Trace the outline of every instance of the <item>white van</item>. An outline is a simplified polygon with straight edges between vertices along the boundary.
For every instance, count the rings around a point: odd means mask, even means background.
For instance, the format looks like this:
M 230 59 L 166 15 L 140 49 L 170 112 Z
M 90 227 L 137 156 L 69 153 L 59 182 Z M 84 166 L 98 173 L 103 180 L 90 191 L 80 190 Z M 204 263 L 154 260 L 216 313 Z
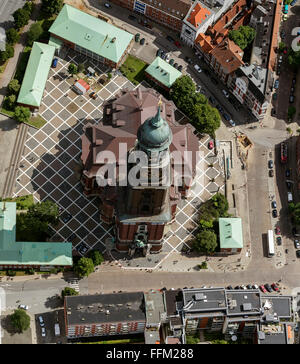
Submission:
M 289 203 L 293 202 L 293 197 L 291 192 L 288 192 L 288 201 Z

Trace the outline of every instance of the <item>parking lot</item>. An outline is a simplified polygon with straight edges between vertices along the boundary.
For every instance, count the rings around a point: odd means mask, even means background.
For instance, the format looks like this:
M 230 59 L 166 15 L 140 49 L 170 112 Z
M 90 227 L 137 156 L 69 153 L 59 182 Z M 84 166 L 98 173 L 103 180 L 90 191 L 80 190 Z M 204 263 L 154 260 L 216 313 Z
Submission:
M 61 213 L 60 223 L 53 231 L 52 241 L 72 241 L 73 245 L 81 247 L 81 252 L 85 253 L 90 247 L 104 251 L 105 249 L 104 243 L 106 238 L 111 236 L 111 228 L 101 223 L 99 213 L 99 201 L 95 198 L 89 199 L 84 196 L 80 182 L 80 169 L 79 162 L 81 151 L 81 137 L 83 130 L 83 126 L 90 122 L 97 123 L 102 117 L 102 106 L 103 101 L 112 97 L 122 88 L 131 88 L 135 87 L 125 78 L 118 75 L 113 76 L 110 82 L 97 92 L 98 97 L 94 99 L 89 97 L 89 92 L 84 95 L 78 95 L 70 89 L 75 80 L 68 77 L 67 69 L 69 62 L 82 63 L 95 69 L 99 77 L 107 71 L 103 66 L 83 58 L 70 49 L 64 59 L 59 59 L 57 68 L 50 70 L 49 78 L 47 82 L 44 96 L 40 110 L 42 117 L 47 121 L 46 125 L 39 130 L 30 128 L 25 145 L 24 153 L 19 166 L 15 188 L 15 195 L 24 195 L 32 193 L 36 201 L 50 199 L 59 205 Z
M 65 335 L 64 312 L 63 308 L 59 310 L 57 310 L 40 314 L 35 315 L 35 321 L 37 344 L 56 343 L 66 343 L 67 341 Z M 55 324 L 58 324 L 60 329 L 60 334 L 56 336 L 55 333 Z

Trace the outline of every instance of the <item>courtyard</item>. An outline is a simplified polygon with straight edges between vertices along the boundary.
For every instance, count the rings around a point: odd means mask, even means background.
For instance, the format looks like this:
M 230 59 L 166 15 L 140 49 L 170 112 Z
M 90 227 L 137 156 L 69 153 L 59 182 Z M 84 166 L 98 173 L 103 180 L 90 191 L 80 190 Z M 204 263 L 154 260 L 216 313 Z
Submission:
M 89 249 L 98 249 L 103 253 L 107 250 L 108 257 L 114 260 L 121 259 L 123 266 L 129 268 L 134 267 L 155 268 L 172 253 L 190 249 L 197 226 L 197 208 L 200 203 L 210 198 L 214 193 L 223 191 L 224 185 L 224 179 L 219 162 L 213 151 L 208 149 L 209 136 L 202 136 L 199 142 L 200 152 L 200 158 L 197 168 L 197 174 L 188 198 L 180 202 L 176 219 L 172 224 L 168 226 L 163 250 L 158 254 L 148 257 L 136 257 L 130 260 L 113 250 L 108 250 L 105 243 L 107 239 L 113 237 L 113 228 L 100 221 L 99 208 L 100 201 L 96 198 L 88 198 L 84 196 L 80 180 L 80 174 L 81 136 L 83 132 L 83 127 L 88 123 L 97 124 L 102 118 L 102 105 L 104 101 L 113 97 L 123 88 L 133 89 L 136 87 L 118 72 L 114 73 L 108 83 L 98 90 L 96 99 L 89 98 L 89 92 L 84 95 L 78 95 L 71 88 L 75 80 L 68 73 L 68 66 L 71 62 L 75 64 L 84 63 L 85 67 L 92 67 L 96 72 L 97 78 L 110 71 L 102 64 L 95 63 L 91 60 L 84 57 L 69 49 L 64 57 L 59 59 L 57 67 L 50 70 L 49 76 L 39 114 L 48 122 L 40 129 L 29 128 L 24 151 L 18 170 L 14 193 L 14 197 L 29 194 L 33 194 L 35 201 L 51 200 L 58 204 L 60 211 L 60 222 L 58 226 L 51 229 L 51 241 L 69 241 L 73 243 L 73 247 L 81 255 L 85 255 Z M 177 109 L 175 117 L 179 123 L 186 123 L 186 117 Z M 144 81 L 141 87 L 149 87 Z

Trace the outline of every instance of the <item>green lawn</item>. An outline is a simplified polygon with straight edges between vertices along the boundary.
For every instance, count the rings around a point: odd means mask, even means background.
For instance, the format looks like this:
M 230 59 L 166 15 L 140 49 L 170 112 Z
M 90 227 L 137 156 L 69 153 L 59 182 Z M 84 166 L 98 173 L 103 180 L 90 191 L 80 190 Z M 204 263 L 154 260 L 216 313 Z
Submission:
M 129 55 L 126 60 L 121 67 L 120 70 L 132 83 L 136 85 L 143 81 L 145 77 L 144 75 L 145 71 L 145 70 L 148 66 L 148 64 L 137 58 L 130 55 Z
M 27 124 L 32 126 L 38 129 L 39 129 L 45 125 L 47 123 L 45 119 L 44 119 L 39 115 L 35 117 L 31 116 L 28 122 L 27 123 Z
M 12 118 L 13 118 L 14 114 L 14 111 L 6 110 L 6 109 L 2 107 L 0 110 L 1 112 L 2 113 Z

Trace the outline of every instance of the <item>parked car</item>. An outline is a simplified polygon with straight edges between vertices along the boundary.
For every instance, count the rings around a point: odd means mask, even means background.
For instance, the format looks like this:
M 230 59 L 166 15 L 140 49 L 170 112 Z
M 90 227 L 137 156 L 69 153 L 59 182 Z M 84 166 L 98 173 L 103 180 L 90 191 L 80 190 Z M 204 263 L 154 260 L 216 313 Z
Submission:
M 290 95 L 289 99 L 289 103 L 294 103 L 295 98 L 294 95 Z
M 294 94 L 295 88 L 292 86 L 290 90 L 290 94 Z
M 181 66 L 180 64 L 177 69 L 179 69 L 177 70 L 181 72 L 183 68 L 182 64 Z
M 279 67 L 278 69 L 277 67 L 276 75 L 279 76 L 281 72 Z
M 229 98 L 229 93 L 224 89 L 223 88 L 222 92 L 226 98 Z
M 143 45 L 144 45 L 145 41 L 145 38 L 143 38 L 140 40 L 140 44 Z
M 20 309 L 22 309 L 26 311 L 30 308 L 26 305 L 22 304 L 21 304 L 17 307 Z
M 292 85 L 295 85 L 296 83 L 296 78 L 295 76 L 292 80 Z
M 296 257 L 299 258 L 300 258 L 300 250 L 297 250 L 296 253 Z
M 264 285 L 260 285 L 259 287 L 262 292 L 264 293 L 268 292 L 267 291 Z
M 186 56 L 185 59 L 187 63 L 192 64 L 193 62 L 191 58 Z
M 294 241 L 294 245 L 296 249 L 300 249 L 300 243 L 298 239 L 295 239 Z
M 212 96 L 211 97 L 210 95 L 209 100 L 212 104 L 215 104 L 216 103 L 216 99 Z
M 281 63 L 283 61 L 283 57 L 281 54 L 278 58 L 278 63 Z
M 269 284 L 265 284 L 264 286 L 266 290 L 270 293 L 272 292 L 272 289 L 270 285 Z
M 211 141 L 209 141 L 208 145 L 208 149 L 212 150 L 214 147 L 214 143 L 211 139 Z
M 294 6 L 296 4 L 297 0 L 293 0 L 290 4 L 290 6 Z
M 277 89 L 279 88 L 279 80 L 277 80 L 279 79 L 275 80 L 274 84 L 274 88 Z
M 218 104 L 219 105 L 216 105 L 217 110 L 218 110 L 222 115 L 224 111 L 222 107 Z
M 272 283 L 271 286 L 274 291 L 278 291 L 279 289 L 279 287 L 274 283 Z
M 140 34 L 138 33 L 136 34 L 135 35 L 135 41 L 138 42 L 139 42 L 140 38 Z
M 40 326 L 43 327 L 45 326 L 44 321 L 42 316 L 39 316 L 38 319 Z
M 230 118 L 229 122 L 232 127 L 235 127 L 236 126 L 235 122 L 231 119 Z
M 286 34 L 284 30 L 283 29 L 280 33 L 281 38 L 284 39 Z
M 202 71 L 202 70 L 199 65 L 195 64 L 194 67 L 197 72 L 201 73 Z
M 270 169 L 272 169 L 274 165 L 273 164 L 273 160 L 269 160 L 268 163 L 269 170 Z
M 292 183 L 288 181 L 286 182 L 288 190 L 291 190 L 292 188 Z
M 281 231 L 278 225 L 277 227 L 276 225 L 275 229 L 275 233 L 276 235 L 280 235 L 281 233 Z
M 277 93 L 273 93 L 272 98 L 274 100 L 276 100 L 278 96 Z
M 274 171 L 275 170 L 271 169 L 269 171 L 269 177 L 273 177 L 274 175 Z
M 259 289 L 259 286 L 256 284 L 255 283 L 252 287 L 252 289 Z
M 282 240 L 281 236 L 277 236 L 279 237 L 276 237 L 276 242 L 278 246 L 282 245 Z
M 223 115 L 224 119 L 227 121 L 229 121 L 231 118 L 229 114 L 228 116 L 228 114 L 224 112 Z
M 240 289 L 240 286 L 237 286 L 233 289 L 237 290 Z
M 233 288 L 230 284 L 227 288 L 228 290 L 232 290 Z
M 291 168 L 290 168 L 288 169 L 287 169 L 285 173 L 286 177 L 290 177 L 291 175 Z
M 169 35 L 167 35 L 166 38 L 167 40 L 173 43 L 176 41 Z
M 241 289 L 246 290 L 247 289 L 245 285 L 241 285 L 240 288 Z
M 252 289 L 252 285 L 250 284 L 248 284 L 247 287 L 247 289 Z
M 94 92 L 91 92 L 89 96 L 94 99 L 95 99 L 99 96 L 95 93 L 97 92 L 92 91 Z
M 128 19 L 135 21 L 136 19 L 136 17 L 132 15 L 130 15 L 129 14 Z
M 54 58 L 52 62 L 52 68 L 56 68 L 57 67 L 58 59 L 56 58 Z
M 42 327 L 41 331 L 41 335 L 42 337 L 46 337 L 46 331 L 45 327 Z
M 272 201 L 271 205 L 273 209 L 276 209 L 277 207 L 277 205 L 276 201 Z
M 273 218 L 277 218 L 278 217 L 278 213 L 276 209 L 273 209 L 272 212 L 272 216 Z

